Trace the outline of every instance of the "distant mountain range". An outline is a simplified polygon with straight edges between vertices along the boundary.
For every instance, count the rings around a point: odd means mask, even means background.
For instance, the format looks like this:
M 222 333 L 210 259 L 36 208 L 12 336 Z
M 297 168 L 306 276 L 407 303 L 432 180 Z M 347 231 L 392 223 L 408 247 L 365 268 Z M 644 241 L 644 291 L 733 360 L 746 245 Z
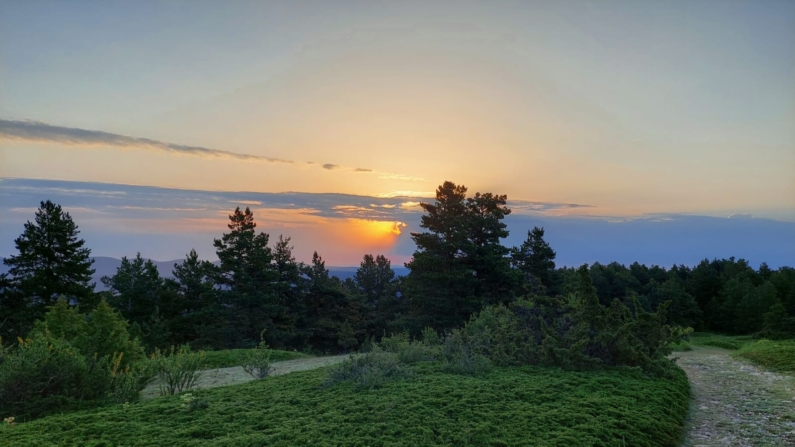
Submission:
M 93 276 L 93 280 L 96 284 L 96 291 L 107 290 L 99 279 L 105 276 L 110 276 L 114 275 L 121 264 L 121 260 L 110 257 L 94 257 L 94 262 L 93 267 L 96 271 Z M 175 264 L 183 262 L 183 259 L 168 261 L 156 261 L 152 260 L 161 276 L 165 278 L 173 278 L 172 272 Z M 327 268 L 332 276 L 336 276 L 341 279 L 352 278 L 359 267 L 358 266 L 348 267 L 339 267 L 331 266 Z M 404 276 L 408 274 L 409 270 L 404 267 L 392 267 L 397 276 Z M 9 270 L 6 265 L 0 262 L 0 274 L 5 273 Z

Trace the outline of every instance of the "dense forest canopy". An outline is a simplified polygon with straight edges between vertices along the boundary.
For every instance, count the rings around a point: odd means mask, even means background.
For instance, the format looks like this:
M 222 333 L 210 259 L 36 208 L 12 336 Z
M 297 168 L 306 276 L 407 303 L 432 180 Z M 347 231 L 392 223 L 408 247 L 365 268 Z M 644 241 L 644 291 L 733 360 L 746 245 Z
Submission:
M 90 253 L 69 214 L 50 201 L 42 202 L 33 222 L 28 222 L 15 242 L 18 252 L 3 261 L 11 270 L 0 278 L 0 334 L 7 343 L 28 333 L 60 296 L 88 311 L 103 300 L 119 311 L 148 349 L 183 343 L 214 349 L 255 346 L 264 328 L 268 344 L 278 348 L 331 352 L 354 348 L 365 341 L 406 330 L 417 335 L 425 326 L 444 332 L 461 326 L 483 307 L 537 297 L 567 296 L 578 288 L 577 268 L 555 268 L 555 251 L 544 239 L 544 228 L 528 229 L 527 238 L 519 247 L 506 247 L 500 242 L 509 234 L 503 219 L 510 213 L 505 195 L 486 193 L 468 196 L 465 186 L 446 182 L 438 188 L 434 203 L 423 203 L 422 230 L 411 235 L 417 246 L 406 277 L 396 277 L 387 258 L 381 255 L 365 254 L 356 275 L 345 280 L 329 275 L 322 257 L 316 252 L 310 264 L 295 261 L 289 237 L 279 236 L 274 242 L 269 234 L 258 230 L 252 210 L 236 208 L 229 218 L 228 231 L 213 241 L 220 263 L 208 263 L 191 250 L 182 262 L 174 265 L 173 278 L 162 278 L 152 262 L 141 257 L 124 258 L 115 275 L 101 278 L 108 291 L 94 293 Z M 675 265 L 670 267 L 595 263 L 586 267 L 600 304 L 608 307 L 613 300 L 654 312 L 667 301 L 666 316 L 670 324 L 704 330 L 778 337 L 792 332 L 795 315 L 795 270 L 786 266 L 773 271 L 764 264 L 754 270 L 744 259 L 704 259 L 696 266 Z

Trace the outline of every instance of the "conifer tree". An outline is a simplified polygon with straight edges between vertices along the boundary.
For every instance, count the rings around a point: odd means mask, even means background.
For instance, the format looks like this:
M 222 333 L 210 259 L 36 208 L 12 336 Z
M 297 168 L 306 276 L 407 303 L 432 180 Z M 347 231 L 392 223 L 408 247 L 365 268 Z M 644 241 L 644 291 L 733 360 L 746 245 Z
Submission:
M 239 207 L 229 216 L 230 222 L 228 226 L 230 232 L 223 234 L 221 239 L 214 239 L 214 246 L 220 262 L 215 281 L 223 288 L 224 304 L 233 310 L 231 323 L 238 333 L 238 342 L 242 345 L 254 345 L 258 342 L 261 331 L 265 329 L 268 337 L 267 344 L 280 348 L 283 335 L 273 321 L 285 312 L 285 308 L 279 304 L 274 286 L 278 279 L 278 275 L 272 263 L 274 254 L 269 246 L 269 235 L 263 232 L 257 233 L 253 214 L 248 207 L 243 212 Z
M 500 240 L 508 236 L 507 225 L 502 221 L 510 212 L 506 205 L 507 196 L 477 193 L 472 197 L 466 198 L 467 187 L 447 181 L 437 189 L 435 204 L 421 203 L 425 213 L 422 217 L 420 226 L 427 231 L 411 235 L 417 246 L 412 260 L 406 265 L 410 270 L 407 280 L 408 292 L 417 305 L 418 329 L 429 326 L 439 329 L 451 329 L 459 326 L 469 319 L 470 315 L 488 304 L 511 301 L 520 279 L 510 267 L 507 248 L 501 245 Z
M 531 280 L 537 281 L 548 291 L 553 288 L 555 261 L 556 253 L 544 239 L 544 228 L 535 227 L 528 233 L 527 238 L 520 247 L 511 249 L 511 262 L 513 266 L 528 275 Z
M 85 247 L 85 241 L 79 238 L 78 226 L 74 222 L 69 213 L 62 210 L 61 206 L 48 200 L 41 202 L 33 222 L 28 221 L 24 226 L 24 232 L 14 241 L 18 253 L 3 260 L 4 264 L 9 267 L 0 305 L 0 323 L 7 322 L 6 329 L 14 328 L 19 335 L 29 328 L 33 321 L 42 317 L 47 307 L 53 304 L 61 295 L 72 303 L 93 304 L 95 298 L 94 289 L 95 284 L 91 282 L 91 275 L 96 271 L 90 267 L 94 262 L 90 255 L 91 251 Z

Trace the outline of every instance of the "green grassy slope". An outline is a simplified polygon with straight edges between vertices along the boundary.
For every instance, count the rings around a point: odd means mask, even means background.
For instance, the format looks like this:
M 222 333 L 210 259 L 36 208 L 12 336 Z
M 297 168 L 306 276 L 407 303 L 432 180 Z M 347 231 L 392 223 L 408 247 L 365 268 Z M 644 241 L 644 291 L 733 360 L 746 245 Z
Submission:
M 125 407 L 121 405 L 50 417 L 1 429 L 0 444 L 20 446 L 82 445 L 87 446 L 115 446 L 130 445 L 153 446 L 333 446 L 487 445 L 496 446 L 530 445 L 539 446 L 667 446 L 676 444 L 688 406 L 689 385 L 681 370 L 675 379 L 653 379 L 631 371 L 612 370 L 582 373 L 543 368 L 499 368 L 479 378 L 442 373 L 437 364 L 416 365 L 416 379 L 388 383 L 381 389 L 355 392 L 348 383 L 327 389 L 320 385 L 328 372 L 324 369 L 295 373 L 230 387 L 194 392 L 193 397 L 207 403 L 207 407 L 191 411 L 183 407 L 181 396 L 167 397 Z
M 734 336 L 709 333 L 704 332 L 702 333 L 694 333 L 689 336 L 690 344 L 697 346 L 708 346 L 732 350 L 740 349 L 744 345 L 753 341 L 753 336 Z
M 756 342 L 743 345 L 739 350 L 734 353 L 735 356 L 749 360 L 758 365 L 771 370 L 781 372 L 795 372 L 795 340 L 772 341 L 770 340 L 761 340 Z

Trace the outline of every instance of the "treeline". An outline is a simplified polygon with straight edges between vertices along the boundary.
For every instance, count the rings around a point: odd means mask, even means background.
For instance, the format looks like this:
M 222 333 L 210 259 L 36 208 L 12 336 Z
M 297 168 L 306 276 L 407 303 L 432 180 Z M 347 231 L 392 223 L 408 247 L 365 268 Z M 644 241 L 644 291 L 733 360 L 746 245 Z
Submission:
M 262 333 L 270 347 L 313 352 L 346 352 L 389 334 L 406 332 L 417 336 L 427 327 L 444 334 L 461 327 L 486 306 L 561 307 L 569 296 L 588 293 L 581 274 L 586 271 L 600 305 L 607 309 L 616 301 L 630 311 L 662 312 L 671 325 L 776 338 L 792 336 L 795 317 L 795 270 L 788 267 L 772 270 L 765 265 L 753 270 L 745 260 L 706 260 L 694 267 L 596 264 L 580 269 L 555 267 L 555 252 L 544 239 L 544 229 L 534 227 L 520 247 L 505 247 L 501 241 L 509 235 L 503 218 L 510 214 L 506 196 L 487 193 L 467 197 L 467 188 L 447 181 L 438 188 L 435 203 L 423 203 L 422 232 L 411 234 L 417 246 L 406 277 L 397 277 L 385 256 L 365 255 L 354 277 L 344 280 L 330 275 L 321 256 L 315 253 L 310 264 L 295 261 L 290 238 L 279 236 L 276 240 L 258 230 L 252 211 L 238 208 L 229 217 L 228 231 L 213 242 L 219 262 L 210 263 L 191 251 L 182 262 L 174 265 L 173 278 L 162 278 L 152 262 L 140 257 L 124 258 L 115 275 L 101 279 L 108 291 L 94 292 L 90 253 L 69 214 L 50 201 L 42 202 L 33 222 L 26 222 L 24 232 L 15 242 L 19 253 L 4 260 L 11 270 L 0 278 L 0 334 L 6 344 L 28 333 L 60 296 L 87 313 L 104 300 L 129 322 L 132 336 L 141 340 L 148 350 L 187 343 L 196 348 L 224 349 L 256 346 Z

